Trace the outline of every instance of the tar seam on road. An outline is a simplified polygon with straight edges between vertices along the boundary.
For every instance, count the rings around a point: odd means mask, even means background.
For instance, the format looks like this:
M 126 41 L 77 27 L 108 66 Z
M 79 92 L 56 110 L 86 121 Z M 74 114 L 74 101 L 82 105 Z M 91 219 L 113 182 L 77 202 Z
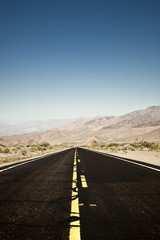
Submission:
M 83 188 L 87 188 L 88 187 L 85 176 L 83 175 L 79 176 L 81 177 L 81 181 L 82 185 Z
M 74 163 L 73 168 L 73 172 L 72 189 L 72 195 L 71 208 L 71 212 L 70 217 L 76 220 L 72 222 L 71 221 L 70 228 L 69 240 L 81 240 L 80 229 L 80 222 L 79 217 L 80 219 L 79 202 L 78 192 L 77 179 L 77 162 L 76 155 L 76 151 L 75 149 Z

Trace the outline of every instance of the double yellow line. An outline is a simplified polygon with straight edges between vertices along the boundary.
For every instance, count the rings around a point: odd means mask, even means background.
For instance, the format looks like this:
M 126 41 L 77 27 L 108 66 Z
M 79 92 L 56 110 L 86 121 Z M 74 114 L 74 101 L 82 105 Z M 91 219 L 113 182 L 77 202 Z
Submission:
M 70 227 L 70 229 L 69 240 L 79 240 L 81 239 L 80 230 L 80 222 L 79 217 L 80 219 L 79 202 L 78 189 L 77 182 L 78 184 L 77 175 L 77 161 L 76 157 L 77 153 L 77 150 L 75 150 L 74 160 L 73 171 L 72 189 L 72 193 L 71 208 L 71 219 L 73 219 L 73 222 L 71 222 Z

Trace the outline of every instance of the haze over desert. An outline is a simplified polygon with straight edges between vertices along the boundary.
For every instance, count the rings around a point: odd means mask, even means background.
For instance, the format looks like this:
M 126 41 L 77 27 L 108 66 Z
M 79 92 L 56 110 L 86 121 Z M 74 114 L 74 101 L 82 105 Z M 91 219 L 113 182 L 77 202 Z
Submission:
M 17 161 L 31 157 L 45 154 L 48 152 L 56 151 L 63 148 L 83 146 L 91 149 L 109 153 L 124 157 L 159 165 L 160 161 L 160 156 L 159 152 L 160 146 L 156 148 L 154 147 L 160 145 L 160 106 L 151 106 L 144 110 L 139 110 L 120 116 L 102 116 L 91 118 L 85 118 L 72 122 L 68 123 L 61 127 L 44 131 L 39 131 L 27 134 L 23 134 L 8 136 L 0 136 L 0 145 L 4 147 L 10 147 L 10 151 L 7 155 L 3 153 L 1 146 L 1 164 L 7 164 L 13 161 Z M 142 144 L 135 148 L 127 144 L 131 144 L 136 142 L 147 142 L 154 143 L 153 149 L 148 145 L 142 147 Z M 46 151 L 48 149 L 43 148 L 44 143 L 47 143 L 48 145 L 57 146 L 56 148 L 51 147 Z M 121 143 L 123 147 L 118 146 L 116 148 L 112 147 L 105 149 L 105 146 L 113 146 Z M 19 151 L 15 150 L 17 146 L 21 146 Z
M 151 142 L 160 142 L 160 106 L 153 106 L 143 110 L 139 110 L 120 116 L 100 116 L 92 118 L 84 118 L 64 125 L 58 128 L 48 130 L 44 131 L 39 131 L 27 134 L 8 136 L 0 136 L 0 143 L 5 145 L 9 145 L 20 144 L 18 145 L 39 144 L 44 142 L 48 142 L 53 145 L 71 145 L 75 146 L 90 145 L 99 145 L 108 144 L 112 142 L 131 142 L 135 141 L 135 139 L 148 141 Z

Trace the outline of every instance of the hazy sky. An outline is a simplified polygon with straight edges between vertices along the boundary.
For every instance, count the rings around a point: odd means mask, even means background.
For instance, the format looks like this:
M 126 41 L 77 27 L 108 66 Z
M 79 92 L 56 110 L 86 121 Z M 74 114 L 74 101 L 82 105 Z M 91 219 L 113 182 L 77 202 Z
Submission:
M 160 105 L 160 0 L 112 0 L 108 1 L 94 0 L 18 0 L 0 1 L 0 110 L 0 122 L 12 123 L 36 119 L 46 120 L 53 118 L 75 118 L 83 116 L 110 115 L 118 115 L 153 105 Z

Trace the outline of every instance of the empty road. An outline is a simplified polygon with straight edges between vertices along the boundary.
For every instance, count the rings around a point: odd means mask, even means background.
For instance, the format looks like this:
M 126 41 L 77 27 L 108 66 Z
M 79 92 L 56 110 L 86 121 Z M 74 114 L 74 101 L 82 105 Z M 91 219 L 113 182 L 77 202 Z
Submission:
M 0 168 L 0 239 L 5 240 L 39 240 L 44 239 L 67 240 L 105 240 L 109 239 L 118 240 L 160 239 L 160 170 L 148 165 L 144 166 L 111 156 L 79 148 L 64 151 L 27 162 L 21 165 L 16 164 L 9 167 Z

